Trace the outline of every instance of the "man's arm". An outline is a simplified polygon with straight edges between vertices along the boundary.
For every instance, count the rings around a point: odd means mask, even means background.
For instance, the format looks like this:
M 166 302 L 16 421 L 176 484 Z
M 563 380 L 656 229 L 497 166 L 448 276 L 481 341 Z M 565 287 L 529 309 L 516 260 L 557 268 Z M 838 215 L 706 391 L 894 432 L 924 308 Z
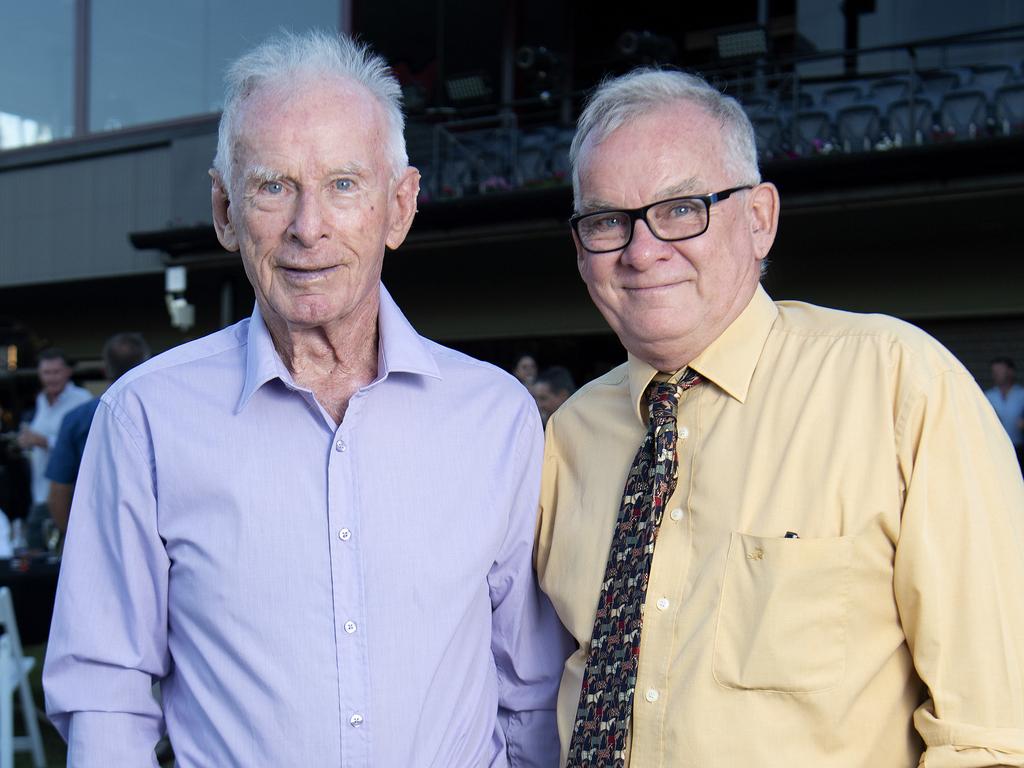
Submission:
M 51 517 L 62 534 L 66 534 L 74 489 L 74 485 L 51 480 L 49 488 L 47 503 Z
M 58 435 L 49 457 L 45 475 L 50 481 L 48 505 L 51 516 L 62 533 L 66 533 L 74 488 L 78 470 L 78 457 L 75 453 L 72 419 L 66 416 L 62 421 Z
M 49 446 L 49 441 L 45 435 L 30 428 L 23 425 L 18 434 L 17 441 L 20 448 L 27 450 L 35 447 L 46 448 Z
M 508 475 L 512 479 L 509 526 L 501 552 L 488 577 L 492 606 L 492 645 L 499 681 L 499 716 L 505 732 L 510 763 L 513 768 L 550 768 L 558 763 L 559 749 L 555 718 L 555 705 L 564 662 L 570 651 L 570 640 L 547 598 L 539 590 L 532 564 L 538 501 L 542 445 L 539 419 L 535 406 L 524 399 L 517 444 L 512 452 Z
M 48 715 L 69 744 L 68 765 L 75 768 L 122 765 L 157 765 L 152 751 L 163 730 L 162 714 L 151 693 L 153 680 L 163 677 L 169 669 L 166 633 L 168 559 L 156 528 L 154 476 L 149 441 L 117 406 L 100 405 L 84 457 L 63 558 L 43 677 Z
M 927 747 L 921 764 L 933 768 L 989 768 L 995 766 L 1024 766 L 1024 560 L 1024 484 L 1000 423 L 965 370 L 944 371 L 925 382 L 902 410 L 897 429 L 899 460 L 905 487 L 904 507 L 894 566 L 894 588 L 901 619 L 918 674 L 927 686 L 930 698 L 917 709 L 913 720 Z

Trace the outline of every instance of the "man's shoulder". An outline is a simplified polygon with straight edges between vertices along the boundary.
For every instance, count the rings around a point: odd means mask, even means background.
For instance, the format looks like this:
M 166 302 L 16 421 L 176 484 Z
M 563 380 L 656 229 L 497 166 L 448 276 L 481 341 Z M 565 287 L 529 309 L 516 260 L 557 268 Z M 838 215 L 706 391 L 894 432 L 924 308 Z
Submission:
M 76 406 L 68 412 L 64 419 L 63 424 L 70 428 L 78 429 L 83 427 L 87 430 L 98 407 L 100 400 L 98 397 L 94 397 L 89 400 Z
M 606 397 L 610 394 L 622 390 L 628 391 L 629 366 L 626 361 L 605 373 L 589 381 L 578 389 L 560 408 L 585 408 L 589 402 Z
M 229 370 L 233 365 L 239 378 L 243 377 L 245 364 L 244 351 L 247 343 L 249 318 L 198 339 L 181 344 L 157 355 L 127 372 L 114 382 L 101 399 L 109 404 L 121 398 L 128 392 L 138 392 L 150 385 L 165 383 L 167 379 L 179 376 L 194 377 L 203 375 L 205 369 Z M 224 356 L 233 358 L 225 362 Z
M 593 379 L 582 386 L 560 406 L 551 419 L 556 421 L 560 431 L 571 430 L 583 422 L 587 423 L 609 417 L 613 413 L 630 412 L 632 407 L 629 401 L 629 363 L 622 363 L 604 374 Z
M 89 390 L 77 385 L 73 383 L 68 383 L 68 401 L 73 402 L 75 407 L 92 400 L 94 396 Z
M 820 342 L 828 346 L 839 340 L 845 341 L 851 349 L 873 348 L 879 355 L 900 365 L 909 365 L 934 374 L 949 372 L 966 373 L 965 369 L 955 356 L 938 341 L 920 328 L 906 321 L 885 314 L 852 312 L 796 301 L 780 301 L 775 303 L 779 310 L 779 317 L 772 331 L 797 340 L 804 340 L 809 343 Z
M 451 382 L 461 387 L 480 388 L 502 392 L 518 398 L 529 397 L 529 392 L 515 377 L 497 366 L 423 337 L 424 343 L 437 364 L 442 381 Z

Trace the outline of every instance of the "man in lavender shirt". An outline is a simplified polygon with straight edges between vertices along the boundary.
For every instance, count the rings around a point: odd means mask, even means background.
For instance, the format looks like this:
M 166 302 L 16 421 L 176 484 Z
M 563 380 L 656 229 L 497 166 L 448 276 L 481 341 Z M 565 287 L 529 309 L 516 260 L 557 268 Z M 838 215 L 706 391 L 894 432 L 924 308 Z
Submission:
M 154 746 L 166 727 L 179 767 L 374 766 L 388 768 L 556 765 L 558 752 L 553 709 L 567 643 L 561 627 L 536 585 L 531 563 L 542 442 L 536 408 L 527 391 L 506 373 L 417 336 L 379 281 L 383 253 L 402 244 L 415 213 L 419 174 L 406 163 L 398 85 L 381 60 L 346 39 L 310 33 L 277 37 L 241 58 L 230 71 L 212 187 L 215 226 L 222 245 L 240 254 L 257 299 L 251 319 L 165 353 L 124 376 L 104 395 L 89 437 L 74 503 L 44 674 L 48 713 L 69 742 L 69 766 L 155 766 Z M 162 707 L 150 689 L 161 682 Z

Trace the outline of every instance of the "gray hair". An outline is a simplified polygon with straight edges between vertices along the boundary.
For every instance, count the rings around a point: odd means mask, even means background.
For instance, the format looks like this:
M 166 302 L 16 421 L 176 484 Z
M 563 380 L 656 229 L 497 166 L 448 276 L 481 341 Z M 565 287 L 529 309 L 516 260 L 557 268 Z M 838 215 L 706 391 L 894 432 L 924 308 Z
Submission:
M 285 83 L 301 76 L 316 78 L 326 76 L 341 77 L 364 87 L 379 104 L 385 116 L 390 162 L 396 177 L 409 164 L 404 137 L 404 118 L 401 105 L 401 87 L 383 58 L 371 52 L 367 45 L 354 41 L 346 36 L 312 29 L 301 34 L 284 31 L 267 40 L 234 62 L 227 71 L 224 105 L 219 127 L 218 144 L 213 167 L 225 184 L 230 184 L 234 161 L 233 151 L 238 129 L 238 113 L 243 102 L 259 88 L 268 84 Z
M 578 121 L 577 130 L 570 148 L 574 202 L 578 213 L 580 200 L 579 169 L 581 149 L 588 140 L 598 144 L 621 126 L 674 102 L 683 101 L 698 105 L 712 118 L 720 122 L 725 149 L 724 165 L 736 185 L 747 184 L 754 185 L 760 182 L 755 135 L 749 118 L 736 100 L 723 94 L 699 76 L 678 71 L 638 68 L 620 77 L 606 78 L 590 96 Z

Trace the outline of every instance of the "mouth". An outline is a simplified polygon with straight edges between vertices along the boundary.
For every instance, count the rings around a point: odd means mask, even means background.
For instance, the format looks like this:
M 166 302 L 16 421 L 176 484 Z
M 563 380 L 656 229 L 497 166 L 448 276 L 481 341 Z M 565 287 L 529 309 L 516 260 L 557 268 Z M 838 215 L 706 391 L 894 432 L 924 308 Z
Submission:
M 322 267 L 292 267 L 281 265 L 278 268 L 289 281 L 302 283 L 305 282 L 311 282 L 325 278 L 339 269 L 337 265 Z
M 679 280 L 677 281 L 667 282 L 650 285 L 628 286 L 623 286 L 623 290 L 629 293 L 637 295 L 646 295 L 666 292 L 683 284 L 686 280 Z

